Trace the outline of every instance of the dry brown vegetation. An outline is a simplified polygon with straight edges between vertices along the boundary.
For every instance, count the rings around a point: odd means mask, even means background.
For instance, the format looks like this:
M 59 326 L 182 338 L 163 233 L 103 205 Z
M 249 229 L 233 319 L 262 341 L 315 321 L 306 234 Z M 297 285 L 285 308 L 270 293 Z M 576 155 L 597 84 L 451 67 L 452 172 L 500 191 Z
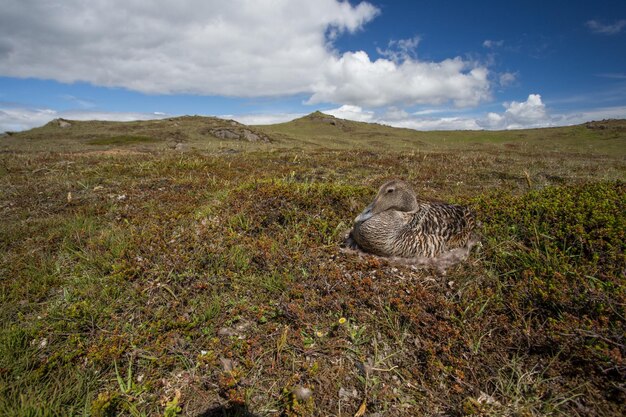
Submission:
M 565 415 L 570 416 L 624 415 L 626 399 L 625 328 L 626 122 L 608 121 L 573 127 L 505 132 L 418 132 L 340 120 L 318 113 L 288 124 L 252 128 L 217 119 L 192 117 L 133 123 L 73 122 L 66 129 L 52 123 L 42 128 L 0 137 L 0 298 L 0 416 L 122 415 L 267 416 Z M 352 220 L 371 199 L 379 185 L 389 178 L 404 178 L 423 196 L 472 205 L 482 223 L 482 245 L 466 261 L 443 274 L 342 251 L 341 243 Z M 269 141 L 250 141 L 213 135 L 221 129 L 246 130 Z

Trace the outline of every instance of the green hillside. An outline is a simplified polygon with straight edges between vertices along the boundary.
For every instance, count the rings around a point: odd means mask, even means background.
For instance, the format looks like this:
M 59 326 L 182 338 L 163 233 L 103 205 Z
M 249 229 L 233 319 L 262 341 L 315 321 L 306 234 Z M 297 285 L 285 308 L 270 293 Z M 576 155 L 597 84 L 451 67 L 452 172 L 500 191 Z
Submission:
M 531 151 L 537 148 L 548 151 L 564 151 L 614 154 L 626 156 L 624 143 L 626 132 L 626 120 L 615 120 L 588 123 L 579 126 L 502 131 L 420 131 L 392 127 L 384 125 L 344 120 L 318 112 L 286 123 L 267 126 L 255 126 L 260 130 L 276 137 L 297 142 L 301 146 L 337 148 L 342 149 L 354 147 L 372 149 L 383 147 L 399 150 L 420 148 L 427 149 L 471 149 L 477 146 L 489 145 L 496 149 L 515 147 L 521 150 Z

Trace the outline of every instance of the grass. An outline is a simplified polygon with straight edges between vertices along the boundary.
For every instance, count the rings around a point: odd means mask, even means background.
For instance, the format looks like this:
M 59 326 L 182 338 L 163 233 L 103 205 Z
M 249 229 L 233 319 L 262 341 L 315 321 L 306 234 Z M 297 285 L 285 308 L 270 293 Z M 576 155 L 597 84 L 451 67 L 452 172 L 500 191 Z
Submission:
M 65 130 L 53 125 L 0 138 L 0 301 L 0 414 L 9 416 L 210 415 L 401 415 L 623 415 L 625 411 L 625 289 L 626 171 L 623 120 L 563 128 L 502 132 L 417 132 L 339 120 L 315 114 L 288 124 L 248 128 L 271 138 L 266 144 L 222 139 L 199 133 L 234 125 L 227 121 L 194 117 L 133 123 L 75 122 Z M 450 269 L 446 275 L 341 252 L 339 246 L 347 229 L 384 180 L 394 177 L 406 178 L 423 195 L 473 206 L 482 224 L 482 247 L 466 262 Z M 150 141 L 120 140 L 115 137 L 150 137 Z
M 152 142 L 156 142 L 159 140 L 152 137 L 146 136 L 118 135 L 120 136 L 114 136 L 89 140 L 87 143 L 90 145 L 126 145 L 139 143 Z

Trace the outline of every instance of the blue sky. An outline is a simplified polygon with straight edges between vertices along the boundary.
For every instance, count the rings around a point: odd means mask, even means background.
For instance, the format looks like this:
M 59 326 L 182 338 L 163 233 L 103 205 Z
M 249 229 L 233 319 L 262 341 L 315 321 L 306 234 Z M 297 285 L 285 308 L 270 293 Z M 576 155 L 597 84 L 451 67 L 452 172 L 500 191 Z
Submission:
M 25 129 L 40 125 L 54 118 L 128 120 L 188 114 L 213 115 L 237 119 L 245 123 L 268 123 L 286 121 L 318 109 L 345 118 L 419 129 L 505 129 L 575 124 L 604 118 L 626 118 L 626 1 L 528 1 L 516 3 L 493 1 L 400 1 L 340 2 L 335 0 L 223 1 L 191 0 L 178 2 L 164 1 L 113 0 L 106 2 L 27 0 L 3 0 L 3 11 L 0 15 L 0 131 Z

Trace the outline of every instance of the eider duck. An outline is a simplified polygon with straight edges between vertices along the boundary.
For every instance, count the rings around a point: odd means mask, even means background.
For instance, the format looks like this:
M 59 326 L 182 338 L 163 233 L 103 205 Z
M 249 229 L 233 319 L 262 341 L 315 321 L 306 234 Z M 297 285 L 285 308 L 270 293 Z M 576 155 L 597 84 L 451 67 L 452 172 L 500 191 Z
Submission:
M 473 243 L 472 234 L 475 227 L 474 215 L 467 207 L 417 199 L 415 194 L 408 184 L 400 180 L 392 180 L 382 185 L 372 203 L 356 217 L 350 236 L 360 249 L 378 256 L 406 258 L 432 258 L 452 251 L 458 248 L 467 248 L 468 253 Z

